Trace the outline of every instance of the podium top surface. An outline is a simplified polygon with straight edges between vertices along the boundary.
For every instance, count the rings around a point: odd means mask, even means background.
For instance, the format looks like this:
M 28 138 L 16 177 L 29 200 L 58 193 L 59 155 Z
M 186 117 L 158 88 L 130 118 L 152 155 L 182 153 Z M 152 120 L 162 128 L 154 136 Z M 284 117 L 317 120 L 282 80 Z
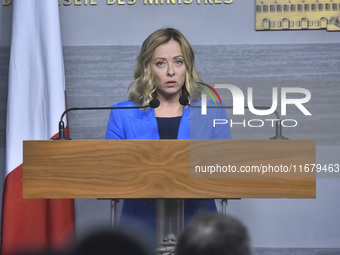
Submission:
M 300 170 L 299 166 L 307 164 L 315 164 L 315 142 L 307 140 L 287 140 L 283 141 L 267 140 L 74 140 L 70 141 L 24 141 L 23 186 L 24 198 L 120 198 L 124 199 L 135 198 L 315 198 L 315 174 L 302 172 L 298 175 Z M 259 169 L 260 173 L 254 173 L 255 169 Z M 272 166 L 271 174 L 267 173 Z M 241 172 L 241 167 L 247 172 Z M 215 174 L 216 169 L 221 173 Z

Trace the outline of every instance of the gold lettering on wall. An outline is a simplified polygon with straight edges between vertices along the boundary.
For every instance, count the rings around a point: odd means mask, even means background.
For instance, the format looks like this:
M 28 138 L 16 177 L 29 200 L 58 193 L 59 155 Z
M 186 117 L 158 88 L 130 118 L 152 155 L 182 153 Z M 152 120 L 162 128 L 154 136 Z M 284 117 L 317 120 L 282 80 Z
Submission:
M 158 0 L 148 0 L 144 0 L 144 5 L 148 4 L 152 5 L 154 1 L 155 1 L 155 4 L 158 5 Z
M 7 6 L 11 4 L 11 0 L 2 0 L 2 4 L 3 6 Z
M 229 4 L 233 3 L 234 0 L 143 0 L 143 4 L 146 5 L 182 5 L 182 3 L 186 5 L 192 4 L 201 5 L 212 5 Z M 97 6 L 98 4 L 97 0 L 58 0 L 59 6 L 72 6 L 70 5 L 79 6 Z M 106 5 L 115 5 L 119 6 L 124 5 L 132 5 L 136 4 L 137 0 L 106 0 Z M 12 2 L 12 0 L 2 0 L 2 5 L 5 6 L 10 6 Z M 99 2 L 100 5 L 103 2 Z
M 136 3 L 136 0 L 131 0 L 127 2 L 122 0 L 118 0 L 118 3 L 117 0 L 107 0 L 107 5 L 112 5 L 116 4 L 116 1 L 118 5 L 124 5 L 129 4 L 127 5 L 132 5 Z
M 86 5 L 84 6 L 91 5 L 97 5 L 97 2 L 94 0 L 58 0 L 59 4 L 59 6 L 64 5 L 62 6 L 67 6 L 72 5 L 73 2 L 75 6 L 79 6 Z
M 162 5 L 166 2 L 167 5 L 180 5 L 182 4 L 182 0 L 144 0 L 144 5 Z M 225 4 L 229 4 L 233 3 L 233 0 L 224 0 L 226 1 L 218 0 L 206 0 L 202 1 L 202 4 L 206 5 L 212 5 Z M 184 0 L 183 3 L 185 4 L 189 4 L 196 3 L 197 5 L 201 5 L 201 0 Z
M 62 4 L 66 6 L 67 6 L 72 4 L 72 0 L 64 0 L 66 1 Z M 60 3 L 59 4 L 60 6 Z

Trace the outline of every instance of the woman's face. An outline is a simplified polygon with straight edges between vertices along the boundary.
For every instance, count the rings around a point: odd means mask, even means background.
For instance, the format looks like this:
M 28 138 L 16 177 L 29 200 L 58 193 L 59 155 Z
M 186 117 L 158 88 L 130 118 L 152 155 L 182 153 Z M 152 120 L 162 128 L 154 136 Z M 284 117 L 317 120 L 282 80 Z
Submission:
M 157 47 L 153 53 L 151 65 L 154 76 L 154 81 L 156 88 L 156 94 L 158 97 L 163 97 L 167 98 L 178 95 L 179 97 L 181 94 L 182 88 L 185 82 L 186 68 L 183 57 L 180 45 L 177 41 L 171 40 L 170 41 Z

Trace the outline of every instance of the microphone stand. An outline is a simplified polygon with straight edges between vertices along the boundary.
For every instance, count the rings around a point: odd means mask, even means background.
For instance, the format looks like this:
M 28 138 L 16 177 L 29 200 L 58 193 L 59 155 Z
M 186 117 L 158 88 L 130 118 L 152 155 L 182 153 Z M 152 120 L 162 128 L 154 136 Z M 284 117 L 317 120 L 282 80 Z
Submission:
M 150 107 L 153 108 L 157 108 L 160 104 L 159 100 L 158 99 L 154 99 L 150 101 L 149 105 L 143 106 L 138 106 L 114 107 L 79 107 L 69 108 L 65 110 L 62 114 L 60 118 L 59 125 L 59 137 L 58 137 L 52 140 L 71 140 L 71 138 L 65 136 L 65 125 L 63 121 L 63 119 L 66 114 L 67 113 L 71 111 L 84 110 L 103 110 L 122 109 L 142 109 Z

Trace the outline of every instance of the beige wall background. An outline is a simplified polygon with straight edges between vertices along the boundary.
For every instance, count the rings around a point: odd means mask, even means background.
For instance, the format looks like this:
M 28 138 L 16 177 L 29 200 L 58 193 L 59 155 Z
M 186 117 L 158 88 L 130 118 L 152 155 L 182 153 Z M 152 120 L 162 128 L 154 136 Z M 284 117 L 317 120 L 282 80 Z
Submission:
M 159 27 L 170 26 L 178 28 L 185 34 L 195 49 L 197 69 L 208 84 L 227 83 L 239 86 L 245 94 L 247 87 L 253 87 L 258 105 L 271 104 L 271 87 L 302 87 L 311 90 L 312 98 L 306 106 L 312 113 L 313 117 L 305 117 L 295 108 L 290 108 L 288 118 L 298 119 L 299 125 L 295 128 L 284 128 L 284 135 L 292 139 L 315 139 L 317 143 L 317 161 L 324 164 L 339 163 L 340 139 L 338 130 L 340 119 L 339 112 L 340 82 L 340 34 L 323 31 L 296 31 L 256 32 L 254 28 L 254 2 L 235 0 L 230 4 L 205 4 L 145 5 L 143 1 L 138 1 L 132 5 L 108 5 L 106 1 L 98 1 L 97 5 L 85 5 L 85 0 L 76 6 L 74 0 L 70 6 L 62 5 L 67 1 L 61 1 L 60 11 L 63 40 L 68 106 L 107 106 L 126 99 L 126 89 L 132 78 L 135 61 L 140 45 L 147 35 Z M 251 233 L 253 245 L 274 252 L 276 248 L 313 248 L 315 253 L 320 248 L 340 248 L 340 220 L 338 216 L 340 211 L 340 174 L 336 176 L 323 176 L 317 179 L 317 199 L 246 199 L 229 201 L 227 211 L 245 222 Z M 6 112 L 11 16 L 11 6 L 1 5 L 0 10 L 0 171 L 4 170 Z M 110 225 L 110 205 L 108 201 L 89 199 L 78 199 L 76 203 L 76 214 L 77 231 L 80 236 L 97 227 Z M 97 112 L 74 112 L 69 114 L 71 138 L 76 139 L 104 139 L 109 112 L 99 111 Z M 274 135 L 274 130 L 268 126 L 260 129 L 248 128 L 232 128 L 233 139 L 266 139 Z M 231 104 L 230 94 L 221 92 L 223 102 Z M 0 187 L 3 187 L 3 176 L 1 172 Z M 255 118 L 247 113 L 244 118 Z M 233 117 L 230 111 L 228 117 Z

